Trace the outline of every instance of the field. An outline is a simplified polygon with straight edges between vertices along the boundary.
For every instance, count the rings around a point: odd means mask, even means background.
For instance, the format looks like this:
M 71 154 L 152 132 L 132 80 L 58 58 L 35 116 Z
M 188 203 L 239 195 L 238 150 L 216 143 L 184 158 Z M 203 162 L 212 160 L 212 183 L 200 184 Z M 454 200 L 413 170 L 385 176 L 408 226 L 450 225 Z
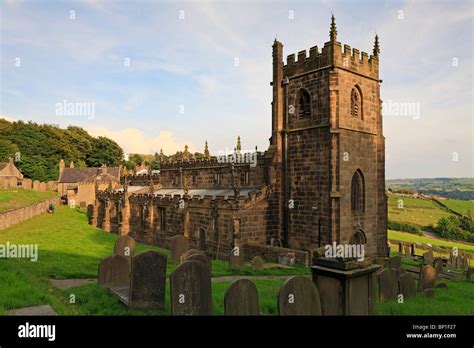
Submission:
M 48 199 L 57 196 L 57 192 L 52 191 L 48 191 L 42 192 L 18 188 L 16 189 L 0 189 L 0 212 L 2 212 L 28 205 Z
M 440 202 L 445 205 L 450 209 L 460 214 L 467 216 L 474 216 L 474 202 L 469 201 L 453 200 L 445 200 Z
M 26 244 L 37 243 L 39 247 L 39 258 L 37 262 L 21 259 L 0 259 L 0 278 L 2 282 L 0 289 L 0 314 L 4 314 L 6 310 L 36 305 L 49 304 L 61 315 L 170 315 L 169 294 L 169 286 L 167 286 L 167 303 L 166 310 L 130 310 L 104 289 L 94 284 L 85 285 L 65 290 L 54 288 L 49 279 L 96 278 L 99 261 L 112 253 L 114 243 L 117 237 L 87 224 L 87 217 L 83 211 L 60 206 L 55 214 L 43 214 L 4 230 L 0 231 L 0 245 L 8 242 Z M 378 303 L 374 312 L 381 315 L 473 314 L 473 307 L 464 305 L 472 299 L 474 292 L 474 284 L 465 282 L 448 282 L 448 290 L 437 289 L 435 299 L 417 298 L 408 300 L 402 305 L 395 302 Z M 212 285 L 214 309 L 215 314 L 223 314 L 223 305 L 224 293 L 231 280 L 218 279 L 222 276 L 270 276 L 265 279 L 253 278 L 259 292 L 261 312 L 266 315 L 273 315 L 277 313 L 276 302 L 278 291 L 284 280 L 278 277 L 272 278 L 271 275 L 310 275 L 309 269 L 301 266 L 291 269 L 269 269 L 258 272 L 252 272 L 248 263 L 242 272 L 229 272 L 227 262 L 213 260 L 213 280 Z M 137 253 L 149 249 L 157 249 L 168 255 L 168 250 L 137 244 Z M 168 276 L 177 265 L 169 260 L 167 272 Z M 71 294 L 75 296 L 75 303 L 70 303 Z M 391 232 L 392 237 L 400 238 L 395 232 Z M 406 259 L 405 263 L 414 261 Z

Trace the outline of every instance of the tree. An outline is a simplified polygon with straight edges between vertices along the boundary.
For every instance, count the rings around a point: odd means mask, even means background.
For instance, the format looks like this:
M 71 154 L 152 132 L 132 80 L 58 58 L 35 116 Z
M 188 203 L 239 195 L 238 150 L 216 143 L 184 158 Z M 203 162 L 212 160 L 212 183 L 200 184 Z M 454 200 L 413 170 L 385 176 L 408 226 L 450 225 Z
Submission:
M 114 141 L 105 137 L 100 136 L 92 142 L 92 152 L 91 156 L 87 159 L 86 163 L 92 167 L 99 167 L 104 164 L 108 166 L 117 166 L 121 163 L 123 156 L 123 151 L 118 144 Z

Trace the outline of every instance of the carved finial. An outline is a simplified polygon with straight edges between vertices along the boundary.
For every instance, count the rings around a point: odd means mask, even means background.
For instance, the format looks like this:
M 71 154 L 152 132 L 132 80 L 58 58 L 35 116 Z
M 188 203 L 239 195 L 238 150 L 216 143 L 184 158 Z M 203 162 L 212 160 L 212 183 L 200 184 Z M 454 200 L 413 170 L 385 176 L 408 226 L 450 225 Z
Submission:
M 237 152 L 240 152 L 242 148 L 241 147 L 241 141 L 240 136 L 238 136 L 237 141 L 236 148 Z
M 162 147 L 160 150 L 159 158 L 160 164 L 164 162 L 164 157 L 165 159 Z
M 205 144 L 204 152 L 204 156 L 206 159 L 210 158 L 210 153 L 208 147 L 208 143 L 206 139 Z
M 380 49 L 379 44 L 378 36 L 376 33 L 375 38 L 374 47 L 373 51 L 373 55 L 376 57 L 378 57 L 380 53 Z
M 332 42 L 336 42 L 337 38 L 337 31 L 336 27 L 335 18 L 333 14 L 331 18 L 330 35 L 330 41 Z
M 184 160 L 189 160 L 189 156 L 190 154 L 188 150 L 188 145 L 185 145 L 185 146 L 182 158 Z

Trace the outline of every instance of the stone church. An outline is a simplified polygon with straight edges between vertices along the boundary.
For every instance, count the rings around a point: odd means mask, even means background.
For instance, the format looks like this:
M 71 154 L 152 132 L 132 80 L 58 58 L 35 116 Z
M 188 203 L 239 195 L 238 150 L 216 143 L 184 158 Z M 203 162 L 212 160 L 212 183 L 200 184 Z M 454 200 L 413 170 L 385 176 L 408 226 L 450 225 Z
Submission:
M 251 154 L 243 154 L 237 149 L 228 161 L 207 155 L 202 159 L 190 159 L 184 156 L 182 160 L 160 163 L 160 173 L 122 176 L 120 188 L 98 191 L 94 205 L 89 206 L 93 224 L 107 231 L 121 235 L 129 235 L 145 243 L 168 247 L 172 236 L 183 234 L 188 238 L 191 246 L 206 250 L 211 255 L 225 257 L 236 245 L 250 251 L 274 246 L 280 252 L 286 250 L 301 250 L 310 252 L 332 242 L 340 243 L 364 244 L 366 256 L 385 256 L 387 245 L 387 199 L 385 191 L 385 149 L 382 128 L 379 70 L 379 43 L 376 35 L 372 56 L 338 42 L 334 16 L 331 21 L 329 40 L 321 48 L 315 47 L 288 56 L 284 65 L 283 44 L 275 39 L 273 46 L 273 71 L 272 130 L 269 147 L 265 152 L 255 152 L 256 163 L 252 165 L 247 160 Z

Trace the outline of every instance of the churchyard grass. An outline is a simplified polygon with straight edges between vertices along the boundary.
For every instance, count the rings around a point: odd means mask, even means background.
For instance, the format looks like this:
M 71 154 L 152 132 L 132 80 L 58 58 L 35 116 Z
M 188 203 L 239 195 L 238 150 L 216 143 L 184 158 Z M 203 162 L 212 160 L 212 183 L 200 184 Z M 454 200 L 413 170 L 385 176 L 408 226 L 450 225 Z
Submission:
M 25 206 L 51 198 L 57 196 L 57 192 L 53 191 L 47 191 L 43 192 L 18 188 L 14 189 L 10 188 L 8 189 L 0 189 L 0 212 L 4 212 L 13 209 L 19 208 Z

